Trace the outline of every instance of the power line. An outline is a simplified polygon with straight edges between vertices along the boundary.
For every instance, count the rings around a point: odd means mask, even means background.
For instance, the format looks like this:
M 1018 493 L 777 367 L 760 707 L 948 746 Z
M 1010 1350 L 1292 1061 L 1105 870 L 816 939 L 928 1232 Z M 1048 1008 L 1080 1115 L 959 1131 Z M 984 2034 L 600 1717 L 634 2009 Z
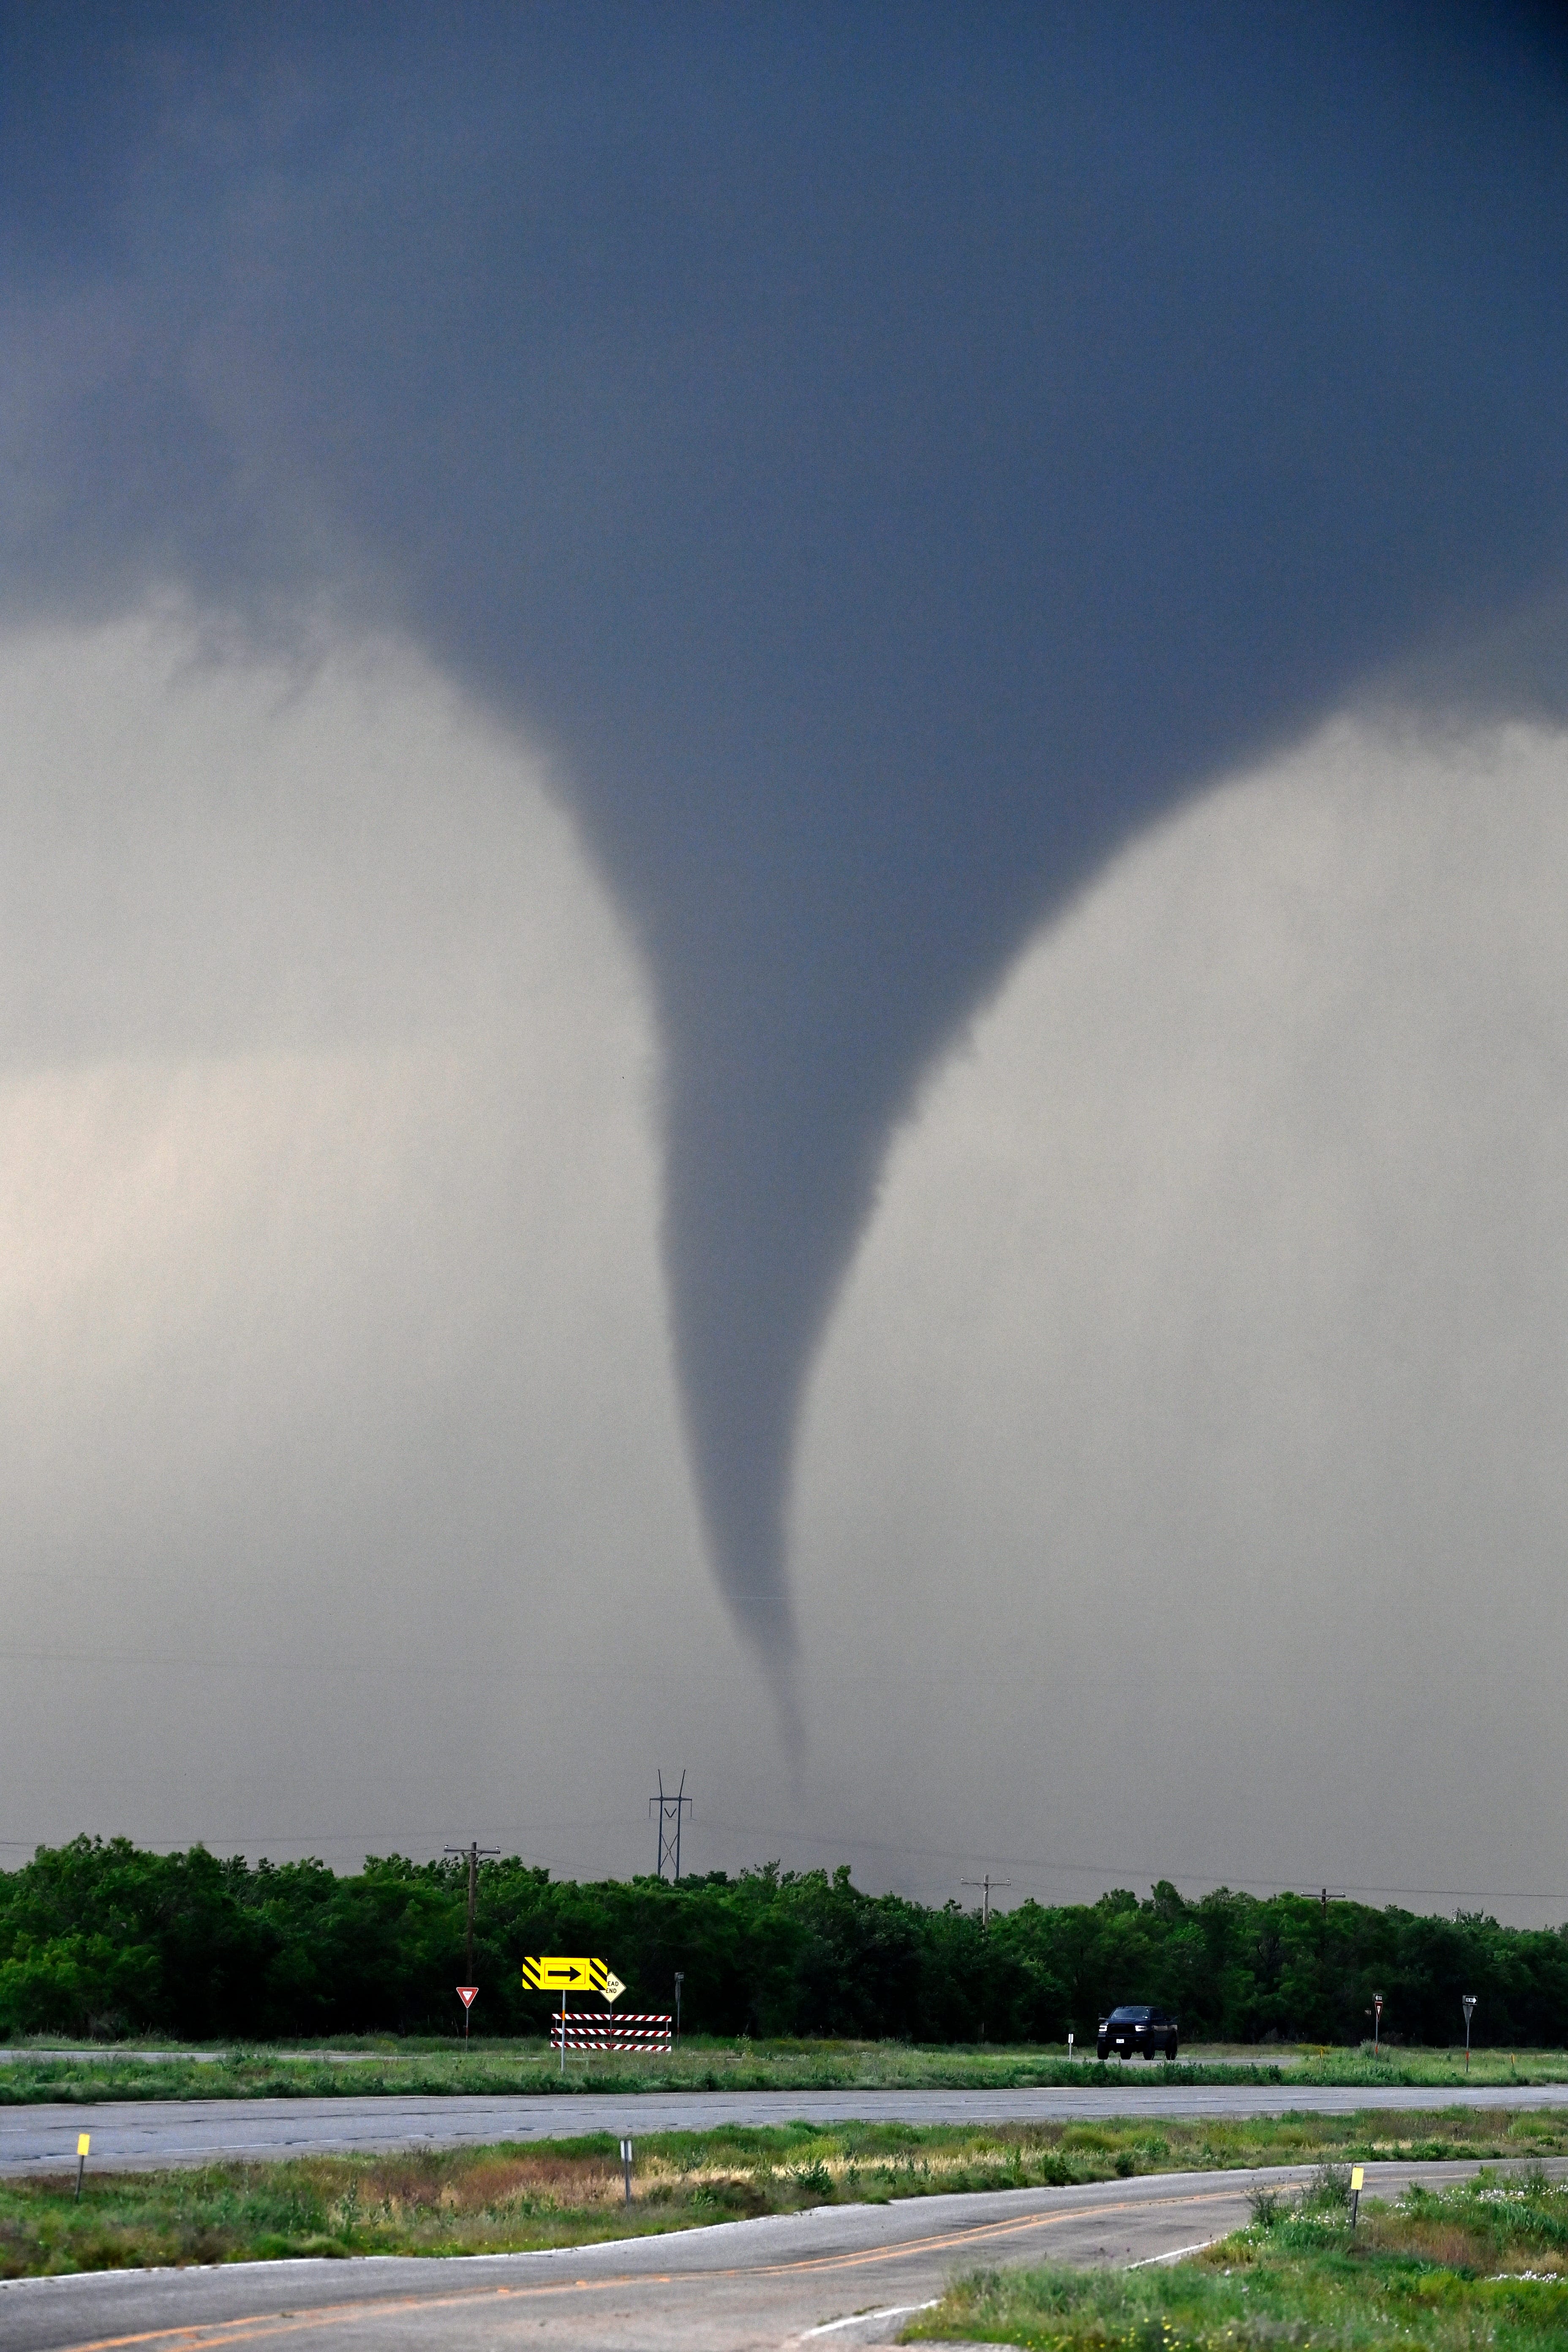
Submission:
M 981 1858 L 992 1864 L 1034 1874 L 1068 1873 L 1098 1876 L 1105 1883 L 1165 1877 L 1175 1883 L 1266 1893 L 1305 1891 L 1317 1901 L 1321 1874 L 1302 1871 L 1285 1875 L 1257 1877 L 1167 1864 L 1151 1873 L 1147 1864 L 1088 1862 L 1048 1857 L 994 1854 Z M 419 1832 L 196 1832 L 173 1837 L 132 1834 L 131 1842 L 145 1850 L 183 1849 L 198 1843 L 232 1851 L 281 1847 L 354 1846 L 368 1853 L 434 1846 L 439 1832 L 432 1829 Z M 748 1838 L 784 1836 L 813 1845 L 940 1861 L 970 1859 L 973 1850 L 931 1847 L 841 1832 L 827 1833 L 799 1825 L 746 1823 L 709 1816 L 709 1828 Z M 1331 1892 L 1350 1896 L 1373 1895 L 1464 1902 L 1530 1902 L 1568 1905 L 1568 1891 L 1395 1885 L 1385 1882 L 1330 1881 Z M 496 1826 L 494 1833 L 504 1838 L 624 1831 L 627 1825 L 621 1817 Z M 0 1850 L 29 1852 L 47 1840 L 0 1839 Z M 560 1857 L 540 1857 L 545 1867 L 565 1868 Z M 682 1798 L 682 1788 L 664 1801 L 674 1807 Z M 935 1894 L 946 1881 L 928 1881 L 928 1890 Z M 650 1813 L 664 1793 L 648 1801 Z M 672 1857 L 661 1848 L 661 1863 Z
M 313 1658 L 255 1658 L 239 1655 L 205 1656 L 25 1649 L 0 1647 L 0 1662 L 121 1670 L 169 1670 L 334 1678 L 416 1675 L 423 1681 L 437 1677 L 515 1682 L 518 1668 L 514 1664 L 473 1668 L 453 1664 L 443 1669 L 415 1659 L 363 1658 L 345 1660 Z M 636 1668 L 574 1668 L 573 1679 L 584 1683 L 620 1683 L 633 1677 Z
M 1261 1888 L 1285 1893 L 1321 1885 L 1321 1873 L 1303 1871 L 1267 1877 L 1251 1877 L 1165 1863 L 1152 1870 L 1147 1862 L 1129 1865 L 1126 1862 L 1084 1861 L 1001 1853 L 980 1857 L 989 1864 L 1037 1873 L 1055 1872 L 1098 1876 L 1103 1879 L 1196 1880 L 1215 1887 L 1227 1885 L 1241 1891 Z M 972 1858 L 973 1849 L 942 1848 L 880 1839 L 846 1832 L 825 1832 L 806 1826 L 740 1822 L 710 1815 L 708 1827 L 737 1835 L 767 1837 L 786 1836 L 809 1844 L 961 1862 Z M 1348 1894 L 1557 1902 L 1568 1901 L 1563 1891 L 1405 1886 L 1393 1885 L 1382 1880 L 1358 1883 L 1331 1880 L 1331 1888 Z

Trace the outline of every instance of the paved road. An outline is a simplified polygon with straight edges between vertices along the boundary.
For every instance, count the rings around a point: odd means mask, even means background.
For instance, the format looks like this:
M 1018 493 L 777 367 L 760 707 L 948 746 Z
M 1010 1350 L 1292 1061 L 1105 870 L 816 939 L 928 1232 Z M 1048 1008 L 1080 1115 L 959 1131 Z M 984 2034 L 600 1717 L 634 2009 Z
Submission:
M 1247 2193 L 1258 2184 L 1300 2181 L 1303 2167 L 1266 2171 L 1171 2175 L 1076 2188 L 900 2200 L 888 2207 L 838 2207 L 584 2249 L 481 2258 L 241 2264 L 199 2270 L 104 2273 L 0 2284 L 0 2338 L 8 2352 L 211 2352 L 289 2340 L 291 2352 L 490 2352 L 513 2344 L 556 2352 L 819 2352 L 890 2340 L 910 2311 L 936 2298 L 951 2275 L 969 2267 L 1053 2260 L 1085 2265 L 1156 2261 L 1218 2237 L 1246 2220 Z M 1433 2185 L 1468 2174 L 1471 2165 L 1443 2163 L 1369 2166 L 1368 2191 L 1391 2196 L 1417 2178 Z
M 0 2175 L 74 2168 L 78 2133 L 90 2132 L 92 2165 L 115 2169 L 193 2166 L 229 2158 L 277 2160 L 299 2155 L 531 2140 L 584 2135 L 711 2129 L 719 2126 L 868 2121 L 966 2125 L 1116 2117 L 1231 2117 L 1308 2112 L 1568 2106 L 1568 2084 L 1469 2090 L 1274 2085 L 1145 2086 L 804 2092 L 591 2094 L 566 2096 L 389 2095 L 0 2105 Z

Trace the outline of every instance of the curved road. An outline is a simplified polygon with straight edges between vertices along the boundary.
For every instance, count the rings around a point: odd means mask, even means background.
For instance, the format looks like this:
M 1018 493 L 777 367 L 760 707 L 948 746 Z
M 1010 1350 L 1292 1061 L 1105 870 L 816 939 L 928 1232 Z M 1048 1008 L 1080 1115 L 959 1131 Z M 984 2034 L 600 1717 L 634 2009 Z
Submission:
M 1247 2219 L 1247 2192 L 1261 2183 L 1286 2184 L 1305 2177 L 1300 2167 L 1248 2172 L 1169 2175 L 1060 2189 L 1031 2189 L 851 2206 L 550 2252 L 458 2259 L 274 2263 L 178 2271 L 99 2273 L 0 2284 L 0 2338 L 8 2352 L 220 2352 L 229 2347 L 287 2346 L 298 2352 L 495 2352 L 512 2344 L 557 2352 L 820 2352 L 890 2340 L 912 2310 L 938 2297 L 950 2275 L 972 2266 L 1047 2261 L 1113 2265 L 1169 2257 L 1224 2234 Z M 1416 2178 L 1435 2185 L 1474 2171 L 1470 2164 L 1369 2165 L 1367 2190 L 1391 2196 Z
M 816 2092 L 584 2094 L 570 2095 L 389 2095 L 0 2105 L 0 2174 L 74 2169 L 77 2135 L 90 2132 L 92 2165 L 117 2169 L 194 2166 L 228 2158 L 277 2160 L 310 2153 L 377 2152 L 415 2147 L 713 2128 L 720 2126 L 859 2121 L 971 2125 L 1054 2120 L 1249 2116 L 1469 2107 L 1496 2110 L 1568 2106 L 1568 2084 L 1473 2089 L 1300 2085 L 1058 2087 L 1004 2090 L 878 2090 Z

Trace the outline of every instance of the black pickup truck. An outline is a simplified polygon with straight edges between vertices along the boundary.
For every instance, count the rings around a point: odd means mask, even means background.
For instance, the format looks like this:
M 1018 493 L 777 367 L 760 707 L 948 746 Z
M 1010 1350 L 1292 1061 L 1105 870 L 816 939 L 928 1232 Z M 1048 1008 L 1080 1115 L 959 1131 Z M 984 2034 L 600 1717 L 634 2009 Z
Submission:
M 1177 2056 L 1179 2032 L 1178 2021 L 1158 2007 L 1123 2006 L 1113 2009 L 1109 2017 L 1100 2021 L 1096 2053 L 1102 2062 L 1114 2051 L 1126 2058 L 1141 2053 L 1147 2061 L 1158 2053 L 1172 2061 Z

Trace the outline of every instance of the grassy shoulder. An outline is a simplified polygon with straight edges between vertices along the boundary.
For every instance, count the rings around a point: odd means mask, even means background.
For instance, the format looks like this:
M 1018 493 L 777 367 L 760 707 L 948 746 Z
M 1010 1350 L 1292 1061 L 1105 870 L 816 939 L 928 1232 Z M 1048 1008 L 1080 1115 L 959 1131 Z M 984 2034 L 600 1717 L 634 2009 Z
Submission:
M 1274 2046 L 1254 2049 L 1196 2046 L 1176 2063 L 1126 2065 L 1068 2057 L 1058 2045 L 918 2046 L 891 2042 L 716 2040 L 693 2036 L 665 2056 L 601 2054 L 569 2060 L 564 2075 L 543 2041 L 341 2041 L 329 2045 L 229 2046 L 201 2051 L 145 2044 L 108 2045 L 87 2053 L 22 2048 L 0 2065 L 0 2103 L 353 2095 L 616 2091 L 888 2088 L 989 2088 L 1142 2084 L 1190 2086 L 1227 2083 L 1434 2087 L 1568 2083 L 1568 2052 L 1476 2052 L 1467 2074 L 1462 2051 L 1361 2051 Z
M 1331 2345 L 1353 2352 L 1420 2347 L 1422 2352 L 1470 2352 L 1482 2344 L 1504 2352 L 1539 2352 L 1568 2343 L 1568 2189 L 1543 2180 L 1481 2179 L 1441 2194 L 1413 2189 L 1394 2207 L 1363 2206 L 1358 2228 L 1351 2227 L 1343 2168 L 1326 2165 L 1306 2195 L 1288 2201 L 1264 2195 L 1254 2200 L 1254 2225 L 1182 2263 L 1120 2272 L 1077 2272 L 1059 2267 L 971 2275 L 905 2332 L 903 2339 L 1005 2343 L 1041 2352 L 1246 2352 L 1246 2347 Z
M 626 2208 L 616 2139 L 605 2135 L 547 2143 L 374 2156 L 309 2158 L 279 2164 L 222 2163 L 195 2170 L 87 2174 L 79 2204 L 71 2176 L 0 2179 L 0 2275 L 316 2255 L 481 2253 L 567 2245 L 823 2205 L 920 2195 L 1089 2182 L 1163 2170 L 1337 2163 L 1392 2157 L 1519 2160 L 1568 2154 L 1568 2115 L 1475 2111 L 1401 2115 L 1380 2112 L 1352 2116 L 1064 2123 L 978 2128 L 886 2124 L 719 2129 L 637 2138 L 631 2209 Z

